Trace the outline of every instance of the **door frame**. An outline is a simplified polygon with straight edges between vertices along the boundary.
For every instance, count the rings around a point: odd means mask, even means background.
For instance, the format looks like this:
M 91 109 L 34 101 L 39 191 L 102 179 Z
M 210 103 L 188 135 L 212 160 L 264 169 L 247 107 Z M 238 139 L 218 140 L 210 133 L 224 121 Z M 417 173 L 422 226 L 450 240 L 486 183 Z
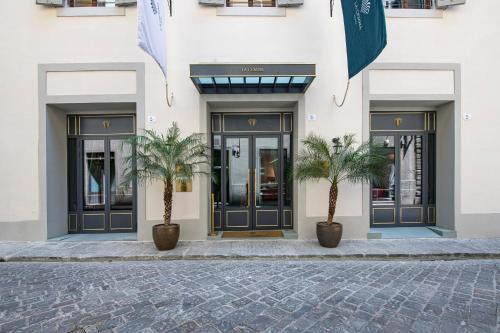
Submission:
M 290 111 L 271 112 L 280 115 L 281 121 L 285 122 L 285 115 L 291 117 L 290 129 L 286 130 L 282 125 L 281 131 L 260 131 L 224 132 L 222 125 L 220 125 L 220 131 L 213 131 L 213 116 L 221 117 L 226 114 L 246 116 L 264 114 L 271 114 L 268 112 L 215 112 L 210 113 L 209 122 L 212 126 L 209 131 L 213 150 L 213 140 L 214 136 L 220 136 L 221 144 L 221 206 L 220 210 L 214 212 L 214 216 L 220 213 L 220 227 L 215 227 L 216 231 L 270 230 L 295 229 L 294 219 L 295 211 L 295 198 L 292 198 L 291 205 L 287 206 L 286 213 L 283 196 L 285 176 L 283 142 L 284 144 L 283 135 L 290 135 L 290 153 L 293 161 L 293 153 L 295 148 L 294 113 Z M 226 227 L 226 208 L 225 204 L 227 195 L 226 190 L 226 171 L 227 163 L 225 155 L 226 147 L 226 137 L 247 137 L 249 140 L 249 152 L 250 156 L 249 165 L 251 172 L 251 192 L 249 212 L 249 227 L 246 229 L 239 227 Z M 255 190 L 255 138 L 259 137 L 275 137 L 278 139 L 279 173 L 279 190 L 277 212 L 278 210 L 278 226 L 265 226 L 257 228 L 256 223 Z M 295 197 L 295 183 L 293 183 L 291 193 Z M 290 224 L 285 226 L 285 218 L 290 219 Z M 210 189 L 209 185 L 209 193 L 211 193 Z M 288 214 L 286 218 L 284 214 Z
M 133 233 L 137 232 L 138 224 L 138 185 L 136 180 L 132 181 L 132 208 L 121 210 L 111 210 L 111 151 L 111 140 L 125 140 L 135 135 L 135 116 L 131 114 L 121 114 L 117 115 L 97 114 L 88 115 L 84 114 L 69 114 L 67 123 L 69 124 L 69 117 L 134 117 L 134 133 L 126 134 L 116 133 L 118 134 L 88 134 L 70 133 L 69 128 L 65 141 L 76 140 L 76 192 L 77 207 L 76 211 L 71 210 L 69 202 L 69 181 L 65 189 L 68 193 L 68 200 L 67 204 L 68 214 L 68 233 L 73 234 L 112 233 Z M 84 211 L 84 165 L 85 161 L 84 152 L 84 142 L 89 140 L 102 140 L 104 147 L 104 162 L 105 186 L 104 190 L 105 200 L 103 210 L 89 211 Z M 84 229 L 84 221 L 85 217 L 93 216 L 104 215 L 104 229 Z M 130 222 L 131 228 L 125 227 L 112 228 L 112 218 L 119 215 L 130 215 L 130 220 L 125 220 Z M 132 146 L 132 153 L 134 157 L 136 153 L 135 147 Z M 69 180 L 70 174 L 68 169 L 68 178 Z M 72 224 L 76 227 L 71 228 Z M 135 168 L 135 160 L 133 163 Z

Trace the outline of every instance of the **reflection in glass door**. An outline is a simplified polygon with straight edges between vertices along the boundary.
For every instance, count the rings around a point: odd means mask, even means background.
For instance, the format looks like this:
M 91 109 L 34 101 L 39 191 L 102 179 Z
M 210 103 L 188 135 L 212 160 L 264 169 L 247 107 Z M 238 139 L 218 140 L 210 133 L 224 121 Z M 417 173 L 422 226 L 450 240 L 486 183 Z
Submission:
M 135 230 L 134 213 L 135 184 L 131 182 L 125 182 L 124 175 L 128 160 L 133 154 L 132 148 L 125 138 L 108 138 L 104 137 L 97 139 L 81 139 L 79 145 L 68 144 L 69 149 L 75 149 L 75 153 L 68 154 L 71 159 L 80 154 L 83 168 L 78 168 L 78 162 L 69 161 L 69 166 L 77 166 L 69 169 L 69 187 L 70 212 L 76 210 L 76 216 L 81 223 L 76 230 L 70 230 L 76 232 L 126 232 Z M 79 183 L 80 178 L 82 203 L 81 213 L 79 213 L 78 194 L 72 195 L 75 191 L 73 187 Z M 77 153 L 81 146 L 81 154 Z M 83 170 L 80 176 L 78 170 Z M 74 143 L 74 138 L 69 140 Z M 76 197 L 76 201 L 72 197 Z
M 380 136 L 372 136 L 372 143 L 383 146 L 387 157 L 388 163 L 383 178 L 379 181 L 372 184 L 371 196 L 372 204 L 372 219 L 376 219 L 376 223 L 387 224 L 396 224 L 396 161 L 395 136 L 390 135 L 386 136 Z
M 371 226 L 407 226 L 430 225 L 434 224 L 435 208 L 434 194 L 435 184 L 434 140 L 429 140 L 429 137 L 433 138 L 434 134 L 430 135 L 407 133 L 380 134 L 372 134 L 372 142 L 383 146 L 389 162 L 382 180 L 371 184 Z
M 213 218 L 215 230 L 230 231 L 269 230 L 293 229 L 293 134 L 293 118 L 291 113 L 228 113 L 212 115 L 212 170 L 211 193 L 213 209 Z
M 226 230 L 279 229 L 279 212 L 281 184 L 280 152 L 279 148 L 280 142 L 278 136 L 241 136 L 235 137 L 231 136 L 225 138 L 225 224 Z
M 424 223 L 423 191 L 422 192 L 423 180 L 423 136 L 421 135 L 400 135 L 399 158 L 400 190 L 399 188 L 400 196 L 400 224 L 420 224 Z
M 124 176 L 125 172 L 125 168 L 127 164 L 127 160 L 132 156 L 132 146 L 125 139 L 112 139 L 110 142 L 110 205 L 112 210 L 132 210 L 133 206 L 133 182 L 125 182 Z
M 254 217 L 256 229 L 279 228 L 279 212 L 278 207 L 279 203 L 280 183 L 280 169 L 279 146 L 279 139 L 276 135 L 272 137 L 254 137 L 255 152 L 254 185 L 255 208 Z
M 250 228 L 251 216 L 251 212 L 250 208 L 251 202 L 251 176 L 250 153 L 250 146 L 249 137 L 227 137 L 225 140 L 225 201 L 225 224 L 228 229 L 243 229 Z
M 84 177 L 84 210 L 89 211 L 97 211 L 105 209 L 105 201 L 106 197 L 105 184 L 105 159 L 104 140 L 83 140 Z

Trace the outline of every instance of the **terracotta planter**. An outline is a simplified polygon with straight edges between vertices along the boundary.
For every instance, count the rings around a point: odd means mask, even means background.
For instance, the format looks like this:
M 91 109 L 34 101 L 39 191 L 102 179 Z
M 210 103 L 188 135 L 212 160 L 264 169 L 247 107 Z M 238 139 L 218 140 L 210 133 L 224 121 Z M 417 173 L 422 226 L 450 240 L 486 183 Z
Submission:
M 161 251 L 171 250 L 175 248 L 177 244 L 179 238 L 180 230 L 180 226 L 177 224 L 172 224 L 168 225 L 162 224 L 157 225 L 153 226 L 153 238 L 156 248 Z
M 333 248 L 337 247 L 341 240 L 342 236 L 343 228 L 342 224 L 333 222 L 335 223 L 329 225 L 325 222 L 318 222 L 317 225 L 317 229 L 316 231 L 318 240 L 321 246 L 329 248 Z

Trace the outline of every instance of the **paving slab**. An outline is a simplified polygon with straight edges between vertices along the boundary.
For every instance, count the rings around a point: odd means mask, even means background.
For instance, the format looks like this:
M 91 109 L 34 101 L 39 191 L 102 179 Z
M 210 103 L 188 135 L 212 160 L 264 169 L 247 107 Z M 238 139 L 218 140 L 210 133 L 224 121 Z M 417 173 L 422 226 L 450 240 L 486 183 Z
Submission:
M 370 260 L 425 259 L 446 259 L 450 260 L 467 258 L 488 259 L 500 259 L 500 239 L 468 239 L 464 240 L 450 239 L 364 240 L 348 240 L 342 241 L 339 247 L 334 249 L 323 248 L 315 241 L 289 240 L 260 240 L 251 239 L 247 240 L 185 241 L 181 241 L 174 250 L 161 252 L 157 250 L 152 242 L 131 241 L 81 242 L 0 242 L 0 261 L 104 261 L 108 260 L 121 261 L 168 260 L 213 259 L 304 259 L 311 258 L 337 260 L 357 259 Z
M 500 296 L 500 260 L 421 261 L 277 260 L 177 260 L 179 261 L 85 262 L 59 263 L 17 262 L 0 264 L 0 332 L 77 332 L 81 333 L 102 332 L 158 333 L 165 332 L 411 332 L 500 332 L 497 309 Z

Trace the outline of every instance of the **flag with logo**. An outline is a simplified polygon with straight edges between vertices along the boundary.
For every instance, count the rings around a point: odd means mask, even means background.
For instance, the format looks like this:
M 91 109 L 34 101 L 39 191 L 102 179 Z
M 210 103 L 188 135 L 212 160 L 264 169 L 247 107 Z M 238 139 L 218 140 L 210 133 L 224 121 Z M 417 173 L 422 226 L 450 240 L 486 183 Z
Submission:
M 165 31 L 166 21 L 165 0 L 137 0 L 138 20 L 138 38 L 139 46 L 157 62 L 161 69 L 166 79 L 167 75 L 166 64 L 166 33 Z
M 349 79 L 353 77 L 360 72 L 375 60 L 380 54 L 387 44 L 387 37 L 385 17 L 383 1 L 379 0 L 342 0 L 342 7 L 344 19 L 348 64 Z

